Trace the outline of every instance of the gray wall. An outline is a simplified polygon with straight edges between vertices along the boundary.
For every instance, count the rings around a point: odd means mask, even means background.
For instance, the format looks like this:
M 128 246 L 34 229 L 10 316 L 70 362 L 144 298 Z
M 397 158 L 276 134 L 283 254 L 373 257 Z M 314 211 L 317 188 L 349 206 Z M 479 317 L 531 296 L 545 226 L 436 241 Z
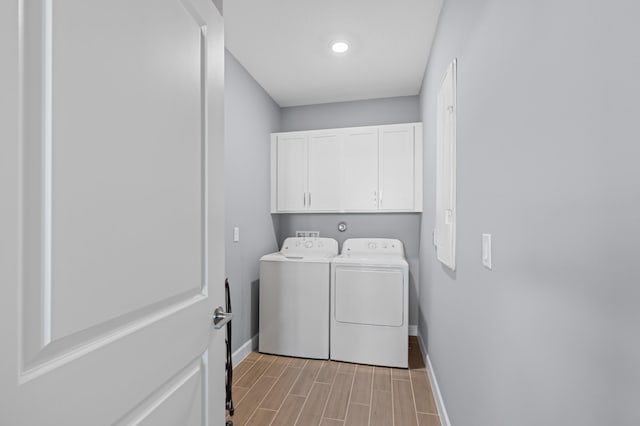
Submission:
M 419 112 L 419 96 L 407 96 L 405 97 L 398 97 L 334 103 L 282 108 L 281 131 L 291 131 L 330 128 L 355 127 L 359 126 L 391 124 L 420 121 Z
M 423 215 L 421 245 L 420 332 L 427 345 L 452 423 L 456 426 L 613 425 L 640 425 L 640 263 L 638 259 L 640 235 L 640 132 L 638 128 L 640 89 L 640 56 L 638 52 L 640 3 L 631 1 L 588 2 L 573 0 L 446 0 L 421 93 L 421 107 L 425 133 L 425 201 L 434 200 L 435 108 L 437 91 L 447 65 L 454 57 L 458 57 L 458 126 L 457 271 L 451 274 L 436 261 L 431 239 L 435 215 L 429 206 Z M 484 231 L 493 234 L 493 272 L 481 267 L 481 235 Z
M 231 285 L 232 307 L 234 312 L 232 346 L 234 351 L 258 332 L 258 296 L 259 258 L 263 255 L 277 250 L 276 234 L 270 213 L 269 183 L 270 175 L 270 133 L 278 130 L 280 119 L 280 109 L 277 105 L 229 52 L 225 52 L 225 227 L 226 273 Z M 233 226 L 240 227 L 240 242 L 233 243 Z
M 345 238 L 358 237 L 379 237 L 396 238 L 403 241 L 410 270 L 409 325 L 418 325 L 418 288 L 417 279 L 419 271 L 419 246 L 420 224 L 419 214 L 396 214 L 293 214 L 279 215 L 279 226 L 278 239 L 280 243 L 288 236 L 295 236 L 295 230 L 320 231 L 320 236 L 337 238 L 341 244 Z M 282 108 L 281 131 L 304 130 L 413 122 L 420 121 L 418 96 L 411 96 L 325 104 Z M 337 232 L 337 223 L 343 220 L 350 226 L 346 233 Z

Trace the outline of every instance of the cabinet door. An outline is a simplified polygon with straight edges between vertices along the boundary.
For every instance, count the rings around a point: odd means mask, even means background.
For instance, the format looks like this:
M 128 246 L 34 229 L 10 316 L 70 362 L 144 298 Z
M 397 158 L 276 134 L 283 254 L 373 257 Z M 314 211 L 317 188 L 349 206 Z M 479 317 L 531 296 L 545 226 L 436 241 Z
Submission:
M 395 125 L 380 127 L 380 177 L 379 210 L 414 210 L 415 206 L 414 194 L 415 174 L 415 134 L 413 125 Z
M 306 143 L 307 137 L 303 135 L 301 136 L 278 136 L 277 143 L 277 210 L 282 212 L 289 211 L 298 211 L 305 210 L 307 205 L 307 147 Z
M 373 211 L 378 209 L 378 128 L 368 129 L 354 129 L 346 132 L 343 144 L 343 179 L 344 209 L 348 211 Z
M 342 135 L 335 133 L 322 133 L 309 136 L 308 143 L 308 173 L 309 179 L 308 183 L 307 204 L 308 210 L 315 211 L 336 211 L 341 209 L 341 190 L 340 186 L 341 151 L 340 147 Z

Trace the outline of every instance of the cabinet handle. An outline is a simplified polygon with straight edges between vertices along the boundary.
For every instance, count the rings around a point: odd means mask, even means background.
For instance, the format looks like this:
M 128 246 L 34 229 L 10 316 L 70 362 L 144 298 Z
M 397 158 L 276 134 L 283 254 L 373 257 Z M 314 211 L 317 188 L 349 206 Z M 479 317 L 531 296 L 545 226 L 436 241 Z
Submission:
M 303 193 L 303 206 L 306 207 L 306 193 Z
M 309 206 L 310 208 L 312 203 L 311 200 L 311 194 L 309 191 Z
M 380 191 L 379 196 L 380 203 L 382 203 L 383 199 L 383 191 Z

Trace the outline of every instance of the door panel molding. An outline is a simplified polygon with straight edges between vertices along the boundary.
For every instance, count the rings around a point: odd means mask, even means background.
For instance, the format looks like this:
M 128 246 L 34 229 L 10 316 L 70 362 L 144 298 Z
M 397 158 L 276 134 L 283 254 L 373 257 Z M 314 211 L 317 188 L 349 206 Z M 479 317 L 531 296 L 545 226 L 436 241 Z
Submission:
M 207 366 L 208 350 L 181 371 L 169 379 L 154 392 L 138 404 L 120 419 L 114 423 L 114 426 L 136 425 L 148 423 L 154 425 L 158 425 L 158 419 L 154 419 L 154 415 L 160 418 L 164 407 L 172 403 L 175 405 L 180 403 L 180 394 L 187 392 L 200 392 L 202 402 L 199 410 L 195 410 L 200 414 L 200 419 L 192 419 L 194 424 L 208 425 L 208 414 L 205 402 L 208 394 L 207 381 Z M 162 424 L 172 425 L 176 423 L 165 417 Z
M 76 334 L 52 342 L 38 351 L 31 360 L 23 360 L 19 377 L 19 384 L 26 383 L 63 366 L 68 363 L 139 331 L 148 326 L 164 320 L 179 312 L 207 299 L 207 295 L 189 293 L 165 302 L 160 302 L 159 306 L 153 305 L 142 311 L 129 314 Z

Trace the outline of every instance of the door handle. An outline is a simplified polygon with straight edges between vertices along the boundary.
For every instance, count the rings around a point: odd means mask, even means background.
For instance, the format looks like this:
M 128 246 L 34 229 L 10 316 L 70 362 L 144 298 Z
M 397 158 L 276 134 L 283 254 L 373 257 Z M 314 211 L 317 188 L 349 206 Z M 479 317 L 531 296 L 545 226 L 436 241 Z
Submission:
M 219 307 L 215 309 L 214 314 L 212 318 L 214 327 L 215 329 L 219 329 L 226 325 L 226 324 L 232 320 L 234 314 L 225 312 L 223 307 L 219 306 Z

